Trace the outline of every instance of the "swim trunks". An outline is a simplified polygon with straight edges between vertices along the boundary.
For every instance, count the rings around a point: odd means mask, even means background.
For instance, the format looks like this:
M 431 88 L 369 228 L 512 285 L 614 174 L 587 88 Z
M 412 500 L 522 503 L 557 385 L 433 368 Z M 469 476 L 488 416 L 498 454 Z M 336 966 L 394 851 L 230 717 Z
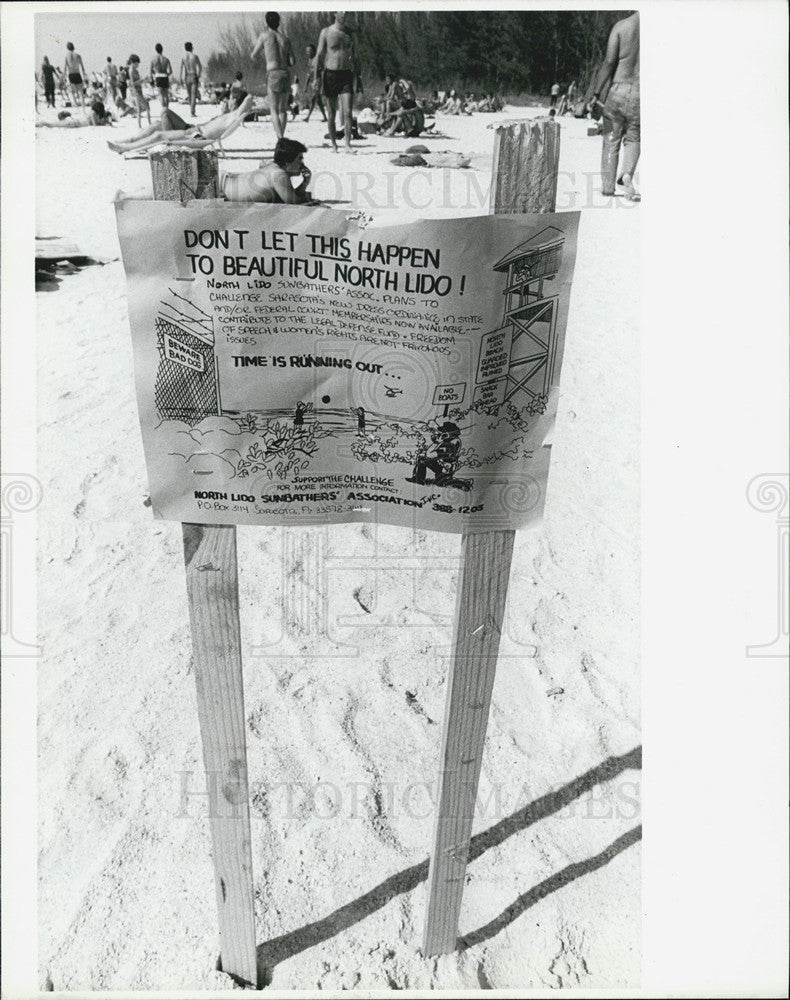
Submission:
M 68 75 L 70 84 L 76 86 L 81 85 L 83 81 L 81 74 L 77 72 L 73 73 L 70 72 Z
M 198 77 L 197 73 L 192 72 L 188 72 L 185 76 L 187 86 L 198 83 Z
M 354 74 L 352 70 L 333 70 L 325 69 L 323 83 L 324 94 L 329 98 L 334 98 L 343 93 L 353 94 Z
M 186 130 L 193 127 L 189 125 L 174 112 L 168 108 L 163 113 L 161 117 L 161 126 L 164 131 Z
M 290 90 L 290 74 L 288 70 L 278 69 L 267 70 L 267 87 L 272 93 L 279 94 L 287 94 Z
M 156 74 L 154 78 L 155 82 L 155 86 L 160 89 L 169 89 L 169 78 L 167 74 Z

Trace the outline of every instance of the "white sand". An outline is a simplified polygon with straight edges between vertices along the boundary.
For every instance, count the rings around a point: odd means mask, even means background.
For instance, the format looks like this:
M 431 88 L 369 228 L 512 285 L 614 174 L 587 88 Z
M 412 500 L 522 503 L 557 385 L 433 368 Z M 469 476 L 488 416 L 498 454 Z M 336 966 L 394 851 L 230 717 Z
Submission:
M 425 905 L 425 867 L 434 822 L 426 788 L 436 779 L 459 542 L 454 536 L 352 526 L 323 529 L 238 529 L 258 944 L 274 989 L 463 989 L 627 986 L 639 982 L 640 929 L 638 803 L 641 756 L 614 759 L 639 746 L 638 377 L 638 209 L 599 195 L 600 139 L 587 137 L 588 122 L 563 119 L 558 209 L 599 208 L 582 219 L 545 525 L 517 536 L 507 615 L 484 758 L 476 856 L 469 864 L 460 931 L 474 943 L 454 955 L 425 960 L 419 954 Z M 134 395 L 124 273 L 119 261 L 64 278 L 57 292 L 37 294 L 39 425 L 39 629 L 40 978 L 59 989 L 218 990 L 232 985 L 216 968 L 217 922 L 178 525 L 151 519 Z M 353 158 L 320 146 L 326 128 L 317 116 L 287 131 L 309 145 L 315 193 L 367 211 L 376 221 L 486 213 L 495 121 L 538 114 L 538 109 L 510 109 L 502 115 L 436 119 L 448 138 L 426 140 L 431 149 L 472 153 L 471 170 L 413 170 L 391 166 L 390 157 L 418 140 L 369 137 Z M 110 129 L 37 131 L 38 234 L 66 237 L 95 257 L 119 257 L 112 199 L 116 192 L 150 194 L 149 166 L 109 152 L 105 140 L 134 134 L 135 120 Z M 262 123 L 236 131 L 228 146 L 274 148 L 272 126 Z M 609 767 L 553 799 L 546 797 L 608 761 Z M 256 160 L 227 160 L 222 169 L 250 170 Z

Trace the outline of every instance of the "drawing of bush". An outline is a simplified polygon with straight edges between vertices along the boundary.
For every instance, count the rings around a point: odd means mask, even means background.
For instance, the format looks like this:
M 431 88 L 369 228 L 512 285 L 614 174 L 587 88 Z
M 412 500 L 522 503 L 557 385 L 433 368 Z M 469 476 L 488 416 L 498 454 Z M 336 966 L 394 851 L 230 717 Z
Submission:
M 412 427 L 405 427 L 397 422 L 382 424 L 377 430 L 366 433 L 364 438 L 357 438 L 351 445 L 352 454 L 360 461 L 383 462 L 400 462 L 411 464 L 414 460 L 415 450 L 424 439 L 422 430 Z M 428 433 L 427 425 L 424 434 Z
M 333 435 L 331 431 L 322 427 L 317 422 L 298 427 L 279 421 L 271 421 L 236 464 L 236 475 L 240 478 L 246 478 L 254 473 L 265 472 L 269 479 L 285 479 L 292 470 L 308 468 L 310 457 L 320 448 L 319 439 Z
M 548 400 L 548 395 L 543 394 L 533 397 L 527 406 L 527 412 L 532 415 L 543 414 L 547 408 Z
M 242 432 L 256 433 L 258 431 L 256 414 L 248 412 L 241 417 L 237 419 L 238 426 Z

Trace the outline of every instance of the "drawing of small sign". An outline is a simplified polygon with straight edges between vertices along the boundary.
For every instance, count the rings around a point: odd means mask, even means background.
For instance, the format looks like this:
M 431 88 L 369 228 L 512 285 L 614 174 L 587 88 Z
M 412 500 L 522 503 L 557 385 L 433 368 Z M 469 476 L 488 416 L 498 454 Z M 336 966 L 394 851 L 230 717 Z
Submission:
M 486 382 L 501 378 L 507 373 L 510 363 L 510 357 L 512 341 L 512 327 L 507 325 L 482 336 L 477 376 L 476 382 Z
M 199 352 L 177 340 L 168 334 L 164 334 L 164 345 L 165 355 L 167 359 L 184 366 L 202 372 L 204 371 L 204 360 L 202 356 Z
M 480 385 L 475 388 L 474 398 L 474 402 L 482 402 L 486 409 L 494 410 L 504 402 L 505 391 L 507 383 L 507 379 L 499 379 L 501 380 Z
M 458 404 L 462 403 L 465 393 L 466 387 L 466 383 L 457 383 L 459 384 L 441 385 L 436 387 L 433 398 L 433 405 L 441 405 Z

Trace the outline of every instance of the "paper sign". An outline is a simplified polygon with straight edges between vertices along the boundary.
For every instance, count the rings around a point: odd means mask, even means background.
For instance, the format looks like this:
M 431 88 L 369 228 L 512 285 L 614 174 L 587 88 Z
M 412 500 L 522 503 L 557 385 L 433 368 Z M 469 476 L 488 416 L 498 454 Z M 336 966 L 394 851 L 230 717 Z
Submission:
M 434 405 L 448 405 L 452 403 L 459 404 L 463 401 L 466 387 L 466 383 L 461 383 L 457 385 L 437 386 L 433 398 Z
M 162 518 L 201 523 L 283 524 L 372 521 L 454 532 L 514 528 L 535 521 L 542 513 L 549 463 L 548 434 L 554 418 L 579 214 L 492 216 L 420 222 L 388 228 L 363 227 L 340 211 L 307 207 L 119 200 L 116 205 L 119 235 L 127 277 L 137 396 L 154 515 Z
M 197 351 L 180 342 L 168 334 L 164 334 L 164 357 L 174 362 L 199 371 L 205 371 L 205 366 L 203 356 Z

